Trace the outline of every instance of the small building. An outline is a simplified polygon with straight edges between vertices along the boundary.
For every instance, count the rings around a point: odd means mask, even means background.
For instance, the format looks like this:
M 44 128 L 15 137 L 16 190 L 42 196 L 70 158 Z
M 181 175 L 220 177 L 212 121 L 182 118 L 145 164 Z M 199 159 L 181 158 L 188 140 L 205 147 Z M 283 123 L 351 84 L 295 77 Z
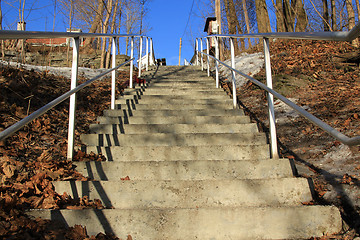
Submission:
M 207 35 L 211 35 L 218 34 L 219 30 L 219 26 L 217 22 L 216 17 L 208 17 L 205 24 L 204 31 L 205 33 L 206 31 Z M 214 55 L 215 43 L 215 41 L 211 38 L 209 42 L 210 54 L 213 55 Z
M 46 39 L 27 39 L 26 42 L 34 46 L 44 46 L 42 45 L 49 46 L 67 46 L 69 43 L 71 48 L 72 46 L 72 41 L 68 38 L 55 38 L 51 39 L 50 38 Z M 83 31 L 80 29 L 67 29 L 67 32 L 73 32 L 80 33 Z M 80 41 L 80 46 L 83 46 L 83 42 L 81 38 Z
M 219 27 L 217 22 L 216 17 L 208 17 L 206 20 L 205 29 L 204 27 L 204 32 L 208 32 L 206 33 L 209 35 L 217 34 L 218 32 Z

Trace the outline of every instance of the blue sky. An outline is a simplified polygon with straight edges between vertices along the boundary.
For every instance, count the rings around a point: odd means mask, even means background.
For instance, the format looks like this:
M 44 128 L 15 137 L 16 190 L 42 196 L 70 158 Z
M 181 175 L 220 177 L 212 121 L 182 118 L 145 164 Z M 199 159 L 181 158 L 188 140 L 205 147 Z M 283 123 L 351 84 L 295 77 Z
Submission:
M 185 27 L 188 19 L 193 0 L 183 0 L 179 1 L 169 0 L 151 0 L 148 5 L 148 14 L 146 20 L 150 29 L 148 35 L 152 37 L 154 41 L 155 54 L 156 58 L 167 58 L 167 65 L 178 65 L 179 43 L 181 37 L 183 37 L 182 54 L 182 65 L 184 57 L 189 61 L 193 54 L 193 42 L 190 37 L 198 37 L 203 35 L 204 20 L 195 16 L 198 9 L 195 3 L 194 5 L 189 24 L 185 32 Z M 25 17 L 27 25 L 26 29 L 30 31 L 52 31 L 53 27 L 53 6 L 51 0 L 26 0 L 26 3 L 29 8 L 34 2 L 32 13 L 25 12 Z M 19 2 L 15 0 L 9 0 L 7 1 L 2 1 L 3 19 L 3 27 L 6 29 L 15 29 L 15 25 L 18 20 L 18 10 L 6 3 L 7 2 L 17 7 Z M 61 14 L 57 14 L 55 24 L 55 31 L 66 31 L 66 22 Z
M 156 57 L 166 57 L 169 65 L 174 65 L 178 64 L 179 46 L 180 38 L 183 37 L 182 52 L 182 59 L 185 58 L 190 61 L 194 50 L 193 46 L 194 44 L 191 40 L 191 32 L 195 38 L 196 37 L 203 36 L 204 21 L 198 17 L 196 17 L 192 13 L 189 24 L 184 35 L 184 32 L 193 0 L 183 0 L 179 1 L 165 0 L 153 0 L 148 7 L 150 8 L 149 15 L 149 23 L 152 29 L 149 34 L 154 38 L 155 49 L 157 50 Z M 193 13 L 196 13 L 197 8 L 194 4 Z

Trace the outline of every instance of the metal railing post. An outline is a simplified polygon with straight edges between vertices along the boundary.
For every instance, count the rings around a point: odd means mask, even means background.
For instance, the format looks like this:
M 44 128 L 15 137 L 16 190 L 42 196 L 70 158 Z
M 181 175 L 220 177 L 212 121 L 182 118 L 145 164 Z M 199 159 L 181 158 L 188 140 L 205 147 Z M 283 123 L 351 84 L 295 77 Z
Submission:
M 150 70 L 149 69 L 149 37 L 146 37 L 146 71 Z
M 116 71 L 114 71 L 112 72 L 111 93 L 111 109 L 115 109 L 115 98 L 116 80 Z M 112 67 L 113 69 L 116 65 L 116 39 L 114 36 L 112 39 Z
M 216 88 L 219 88 L 219 65 L 218 61 L 214 61 L 217 63 L 215 63 L 216 67 Z M 219 58 L 219 48 L 218 37 L 213 38 L 215 39 L 215 55 L 217 56 L 215 56 L 218 60 Z
M 133 72 L 134 64 L 134 60 L 132 60 L 130 64 L 130 79 L 129 88 L 133 88 Z M 130 56 L 131 60 L 134 56 L 134 37 L 131 37 L 131 58 Z
M 203 38 L 200 38 L 200 49 L 201 53 L 199 54 L 200 56 L 201 61 L 200 59 L 201 62 L 201 69 L 203 72 L 204 68 L 203 58 L 202 54 L 203 50 Z
M 76 93 L 75 93 L 70 96 L 69 110 L 69 114 L 68 135 L 68 141 L 67 158 L 70 160 L 74 159 L 73 158 L 74 150 L 75 132 L 75 128 L 76 114 L 75 116 L 76 108 Z M 72 89 L 76 88 L 77 84 L 78 69 L 79 51 L 79 45 L 80 39 L 78 36 L 77 38 L 73 38 L 73 58 L 72 63 L 71 84 L 71 89 Z
M 155 62 L 155 61 L 153 53 L 153 41 L 151 37 L 150 39 L 150 56 L 151 62 L 152 60 L 154 64 Z
M 232 69 L 232 85 L 233 103 L 233 107 L 236 108 L 237 106 L 236 86 L 235 72 Z M 232 38 L 230 38 L 231 48 L 231 67 L 235 69 L 235 54 L 234 43 L 234 39 Z
M 138 69 L 139 67 L 138 77 L 141 77 L 142 61 L 142 57 L 143 41 L 143 37 L 140 36 L 139 41 L 140 41 L 139 46 L 139 58 L 138 62 L 139 60 Z
M 267 91 L 268 105 L 269 120 L 270 136 L 271 152 L 272 158 L 279 158 L 278 151 L 277 141 L 275 119 L 274 106 L 274 102 L 273 95 L 268 92 Z M 268 38 L 263 38 L 264 52 L 265 66 L 267 85 L 267 87 L 271 89 L 273 88 L 272 83 L 271 65 L 270 61 L 269 40 Z
M 207 74 L 209 78 L 210 76 L 210 60 L 209 56 L 208 56 L 207 57 Z M 206 38 L 207 52 L 208 55 L 210 54 L 210 47 L 209 40 L 210 39 Z
M 198 49 L 199 51 L 198 46 L 198 38 L 196 38 L 195 43 L 195 48 L 196 60 L 196 64 L 194 65 L 198 66 L 199 64 L 199 62 Z

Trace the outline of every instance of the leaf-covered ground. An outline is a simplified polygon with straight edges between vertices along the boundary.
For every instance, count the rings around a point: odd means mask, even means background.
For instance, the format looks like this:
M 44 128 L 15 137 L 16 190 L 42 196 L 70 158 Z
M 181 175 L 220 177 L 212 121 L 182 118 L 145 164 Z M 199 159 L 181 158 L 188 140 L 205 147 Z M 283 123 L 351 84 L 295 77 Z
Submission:
M 85 239 L 89 237 L 86 233 L 86 229 L 81 226 L 66 229 L 50 221 L 38 219 L 30 219 L 24 214 L 25 210 L 35 208 L 60 209 L 104 208 L 100 200 L 90 200 L 86 197 L 76 200 L 65 194 L 61 195 L 55 192 L 51 181 L 58 180 L 87 180 L 83 176 L 75 171 L 71 161 L 66 160 L 68 113 L 68 101 L 65 101 L 13 135 L 0 143 L 0 238 L 11 239 Z M 70 89 L 70 80 L 44 72 L 40 73 L 21 69 L 15 69 L 0 65 L 0 132 Z M 77 97 L 78 103 L 76 137 L 77 144 L 79 144 L 79 135 L 88 131 L 87 126 L 97 118 L 110 104 L 110 82 L 108 78 L 94 83 L 80 92 Z M 93 155 L 88 155 L 78 152 L 74 160 L 104 160 L 103 156 Z M 119 81 L 117 94 L 123 87 L 126 72 L 120 72 L 118 77 Z M 114 237 L 100 234 L 89 239 L 118 239 Z
M 349 43 L 299 40 L 279 40 L 271 43 L 270 49 L 274 89 L 287 97 L 293 99 L 301 106 L 317 117 L 349 137 L 360 135 L 360 76 L 359 65 L 360 51 Z M 313 178 L 315 190 L 315 202 L 306 204 L 333 204 L 339 207 L 344 221 L 347 225 L 341 235 L 327 236 L 320 239 L 353 239 L 360 234 L 360 146 L 347 147 L 302 117 L 295 117 L 291 115 L 291 109 L 287 110 L 280 106 L 280 101 L 276 101 L 276 114 L 279 118 L 277 122 L 277 134 L 281 157 L 293 158 L 297 167 L 299 176 Z M 239 103 L 258 125 L 260 129 L 268 133 L 267 102 L 265 93 L 250 82 L 237 91 Z M 265 74 L 263 70 L 254 77 L 265 82 Z

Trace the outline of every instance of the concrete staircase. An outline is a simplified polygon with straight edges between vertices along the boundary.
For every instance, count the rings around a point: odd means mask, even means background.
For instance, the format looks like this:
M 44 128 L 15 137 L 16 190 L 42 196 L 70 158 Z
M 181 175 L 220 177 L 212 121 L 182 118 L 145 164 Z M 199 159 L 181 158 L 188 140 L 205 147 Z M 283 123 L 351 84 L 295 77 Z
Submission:
M 330 206 L 311 206 L 301 204 L 312 200 L 312 194 L 307 179 L 293 177 L 294 164 L 287 159 L 269 159 L 269 148 L 266 138 L 240 109 L 233 109 L 231 100 L 222 89 L 216 89 L 213 81 L 195 67 L 161 67 L 146 86 L 127 89 L 117 101 L 117 110 L 106 110 L 103 117 L 98 117 L 99 124 L 90 125 L 91 134 L 80 136 L 85 146 L 82 151 L 100 153 L 107 157 L 107 162 L 83 162 L 75 163 L 78 171 L 95 180 L 87 182 L 54 182 L 56 189 L 59 193 L 67 192 L 75 198 L 86 195 L 93 199 L 100 198 L 105 206 L 113 209 L 97 210 L 92 209 L 80 210 L 37 210 L 30 212 L 34 216 L 39 216 L 60 220 L 70 226 L 77 224 L 87 225 L 88 234 L 95 234 L 99 232 L 111 232 L 124 239 L 129 235 L 136 239 L 302 239 L 339 232 L 342 226 L 341 218 L 337 208 Z M 130 180 L 120 180 L 128 176 Z

